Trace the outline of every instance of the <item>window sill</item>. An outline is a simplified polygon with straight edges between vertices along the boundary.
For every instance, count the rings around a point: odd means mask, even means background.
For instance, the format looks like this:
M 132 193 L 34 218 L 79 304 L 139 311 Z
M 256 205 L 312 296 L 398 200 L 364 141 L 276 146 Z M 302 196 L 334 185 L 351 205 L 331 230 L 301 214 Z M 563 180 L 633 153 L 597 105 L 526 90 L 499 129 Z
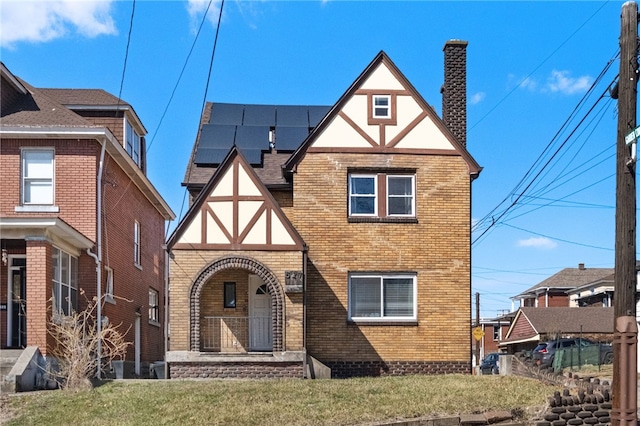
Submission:
M 15 206 L 14 212 L 19 213 L 29 213 L 33 212 L 44 213 L 59 213 L 59 207 L 52 205 L 23 205 L 21 206 Z
M 348 325 L 353 325 L 380 326 L 418 326 L 419 322 L 415 319 L 407 320 L 387 320 L 383 319 L 377 320 L 359 320 L 350 319 L 346 321 Z
M 150 320 L 148 321 L 149 325 L 151 325 L 155 327 L 161 327 L 161 325 L 158 321 Z
M 347 218 L 349 223 L 404 223 L 417 224 L 418 222 L 417 218 L 413 217 L 379 217 L 357 216 L 351 216 Z

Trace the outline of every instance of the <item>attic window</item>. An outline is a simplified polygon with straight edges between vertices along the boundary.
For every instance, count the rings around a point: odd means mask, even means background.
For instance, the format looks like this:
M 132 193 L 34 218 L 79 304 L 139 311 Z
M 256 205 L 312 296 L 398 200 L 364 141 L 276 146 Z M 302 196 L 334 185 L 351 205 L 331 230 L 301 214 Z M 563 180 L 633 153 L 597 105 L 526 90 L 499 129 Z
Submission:
M 391 117 L 391 101 L 389 95 L 373 95 L 373 118 L 383 119 Z

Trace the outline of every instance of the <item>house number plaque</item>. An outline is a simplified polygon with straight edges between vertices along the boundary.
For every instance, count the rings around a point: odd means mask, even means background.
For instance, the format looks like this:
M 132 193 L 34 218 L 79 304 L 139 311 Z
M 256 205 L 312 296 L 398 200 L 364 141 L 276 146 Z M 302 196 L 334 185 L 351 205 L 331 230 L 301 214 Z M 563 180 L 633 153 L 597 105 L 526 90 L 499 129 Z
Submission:
M 285 291 L 289 293 L 295 293 L 302 292 L 303 286 L 303 275 L 302 271 L 285 271 Z

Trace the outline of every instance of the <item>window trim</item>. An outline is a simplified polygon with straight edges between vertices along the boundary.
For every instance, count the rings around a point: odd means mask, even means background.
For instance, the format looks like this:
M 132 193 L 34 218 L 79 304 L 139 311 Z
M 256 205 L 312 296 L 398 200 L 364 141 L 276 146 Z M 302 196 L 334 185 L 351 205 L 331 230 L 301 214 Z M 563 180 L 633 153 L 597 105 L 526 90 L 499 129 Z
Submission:
M 355 272 L 349 273 L 348 280 L 348 317 L 348 321 L 354 323 L 368 323 L 401 324 L 414 324 L 418 321 L 417 312 L 417 302 L 418 298 L 417 275 L 415 272 Z M 380 317 L 354 317 L 352 314 L 352 278 L 380 278 Z M 412 308 L 413 314 L 410 316 L 384 316 L 384 280 L 387 279 L 412 279 Z
M 150 324 L 159 325 L 160 323 L 160 307 L 159 302 L 160 304 L 159 295 L 160 295 L 159 291 L 154 288 L 150 287 L 149 290 L 149 297 L 148 316 L 148 320 Z M 156 301 L 151 301 L 153 297 Z
M 493 340 L 496 341 L 500 341 L 502 337 L 502 329 L 501 325 L 493 325 Z
M 355 173 L 349 173 L 348 176 L 348 215 L 351 217 L 378 217 L 379 191 L 378 174 L 370 173 L 365 173 L 361 174 Z M 373 178 L 374 182 L 374 191 L 373 195 L 374 203 L 373 202 L 374 209 L 373 213 L 352 213 L 352 199 L 357 196 L 364 197 L 370 197 L 370 194 L 352 194 L 352 177 L 359 179 L 368 179 Z
M 52 147 L 20 147 L 20 210 L 25 211 L 39 211 L 43 210 L 47 211 L 55 209 L 57 211 L 55 204 L 55 149 Z M 26 158 L 27 154 L 37 152 L 41 153 L 48 152 L 51 154 L 51 178 L 28 178 L 26 176 Z M 26 184 L 28 179 L 32 181 L 43 181 L 50 182 L 51 192 L 51 203 L 44 203 L 28 202 L 25 200 L 26 192 Z
M 417 223 L 417 180 L 415 170 L 411 171 L 407 170 L 391 170 L 377 171 L 357 170 L 348 170 L 347 177 L 347 216 L 350 222 L 377 222 L 384 221 L 402 223 Z M 399 177 L 410 178 L 412 187 L 411 202 L 412 214 L 389 214 L 389 199 L 394 197 L 389 195 L 389 178 Z M 354 196 L 352 192 L 352 178 L 370 178 L 374 176 L 374 213 L 353 213 L 351 201 Z
M 236 282 L 223 282 L 223 308 L 228 309 L 235 309 L 237 305 L 237 289 Z M 232 300 L 229 300 L 228 297 L 232 292 Z

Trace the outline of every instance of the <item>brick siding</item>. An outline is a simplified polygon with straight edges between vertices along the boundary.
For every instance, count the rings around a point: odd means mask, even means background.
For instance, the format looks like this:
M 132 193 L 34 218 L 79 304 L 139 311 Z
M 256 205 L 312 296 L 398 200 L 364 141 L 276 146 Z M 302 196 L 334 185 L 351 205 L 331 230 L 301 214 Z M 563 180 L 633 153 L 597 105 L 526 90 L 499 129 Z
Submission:
M 245 378 L 254 379 L 277 378 L 303 378 L 303 367 L 301 362 L 277 362 L 269 363 L 235 362 L 233 363 L 171 363 L 169 366 L 169 377 L 173 379 L 206 378 Z

